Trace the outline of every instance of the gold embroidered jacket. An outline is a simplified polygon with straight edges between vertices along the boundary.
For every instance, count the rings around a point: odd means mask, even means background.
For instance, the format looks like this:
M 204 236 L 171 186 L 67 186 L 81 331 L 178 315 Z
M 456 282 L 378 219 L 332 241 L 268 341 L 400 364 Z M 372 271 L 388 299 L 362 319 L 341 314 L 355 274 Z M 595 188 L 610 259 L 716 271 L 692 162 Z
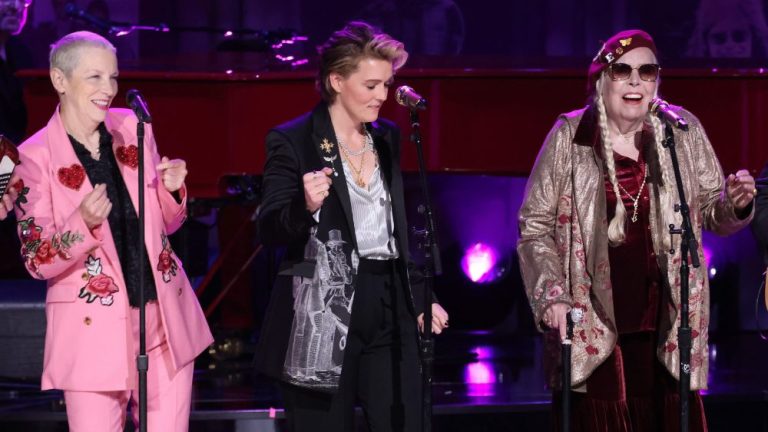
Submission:
M 560 116 L 546 138 L 529 177 L 518 221 L 520 234 L 518 249 L 521 270 L 528 297 L 538 327 L 547 308 L 554 303 L 564 303 L 584 310 L 584 318 L 575 326 L 572 350 L 572 384 L 575 390 L 585 391 L 584 382 L 594 369 L 610 355 L 617 340 L 608 255 L 607 216 L 600 134 L 595 110 L 588 107 Z M 708 364 L 709 285 L 701 242 L 701 229 L 705 228 L 721 235 L 729 235 L 749 224 L 752 214 L 741 220 L 725 195 L 723 172 L 709 141 L 698 119 L 687 111 L 680 109 L 680 114 L 689 121 L 689 132 L 675 131 L 675 140 L 686 197 L 690 208 L 692 223 L 699 245 L 696 251 L 702 264 L 699 268 L 690 267 L 690 326 L 692 330 L 691 389 L 706 389 Z M 643 133 L 643 150 L 649 167 L 650 224 L 655 252 L 661 271 L 665 278 L 660 312 L 658 358 L 674 376 L 678 378 L 679 358 L 677 347 L 680 303 L 680 237 L 672 238 L 673 255 L 663 247 L 663 239 L 670 234 L 662 221 L 658 191 L 662 183 L 652 127 L 647 123 Z M 559 357 L 559 337 L 550 333 L 545 338 L 547 364 L 557 364 Z M 549 369 L 552 386 L 557 386 L 557 367 Z

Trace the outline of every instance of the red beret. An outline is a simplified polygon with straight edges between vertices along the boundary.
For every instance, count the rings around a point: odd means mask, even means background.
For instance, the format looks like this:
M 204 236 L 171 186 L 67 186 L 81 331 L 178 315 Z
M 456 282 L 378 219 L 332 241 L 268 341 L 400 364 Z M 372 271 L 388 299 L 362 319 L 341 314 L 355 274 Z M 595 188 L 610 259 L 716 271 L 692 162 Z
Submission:
M 602 71 L 611 64 L 615 62 L 623 55 L 636 48 L 644 47 L 649 48 L 657 57 L 657 50 L 654 42 L 650 35 L 644 31 L 635 29 L 633 30 L 624 30 L 614 35 L 603 44 L 600 50 L 593 59 L 588 71 L 588 93 L 592 94 L 595 88 L 596 83 Z

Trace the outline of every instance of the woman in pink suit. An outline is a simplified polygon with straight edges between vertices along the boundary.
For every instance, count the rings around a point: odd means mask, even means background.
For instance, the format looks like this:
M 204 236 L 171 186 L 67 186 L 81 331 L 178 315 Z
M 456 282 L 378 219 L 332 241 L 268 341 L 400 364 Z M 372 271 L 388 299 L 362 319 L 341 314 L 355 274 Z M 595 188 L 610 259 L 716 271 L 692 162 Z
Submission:
M 117 91 L 117 64 L 115 48 L 103 37 L 89 32 L 76 32 L 63 37 L 51 47 L 50 76 L 61 102 L 47 125 L 19 147 L 21 164 L 16 168 L 23 184 L 16 209 L 23 254 L 28 271 L 36 278 L 48 280 L 46 307 L 47 324 L 42 389 L 63 389 L 70 431 L 123 431 L 127 404 L 138 404 L 138 378 L 135 362 L 138 351 L 139 261 L 144 260 L 144 296 L 146 300 L 148 369 L 148 429 L 152 431 L 187 431 L 194 358 L 213 341 L 208 325 L 182 267 L 167 237 L 182 225 L 186 214 L 185 161 L 159 157 L 151 127 L 147 127 L 145 145 L 146 248 L 136 248 L 138 178 L 136 118 L 129 110 L 109 108 Z

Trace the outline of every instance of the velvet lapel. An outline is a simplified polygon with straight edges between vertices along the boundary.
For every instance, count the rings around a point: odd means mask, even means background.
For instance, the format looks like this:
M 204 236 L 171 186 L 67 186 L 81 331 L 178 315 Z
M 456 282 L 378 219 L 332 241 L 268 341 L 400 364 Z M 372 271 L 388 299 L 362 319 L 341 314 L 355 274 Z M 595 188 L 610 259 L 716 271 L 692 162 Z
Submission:
M 332 125 L 327 104 L 321 103 L 313 110 L 312 117 L 312 138 L 314 146 L 320 159 L 322 166 L 332 168 L 334 172 L 331 177 L 333 190 L 335 191 L 339 198 L 353 241 L 354 248 L 357 250 L 357 245 L 353 218 L 352 214 L 350 198 L 335 132 Z

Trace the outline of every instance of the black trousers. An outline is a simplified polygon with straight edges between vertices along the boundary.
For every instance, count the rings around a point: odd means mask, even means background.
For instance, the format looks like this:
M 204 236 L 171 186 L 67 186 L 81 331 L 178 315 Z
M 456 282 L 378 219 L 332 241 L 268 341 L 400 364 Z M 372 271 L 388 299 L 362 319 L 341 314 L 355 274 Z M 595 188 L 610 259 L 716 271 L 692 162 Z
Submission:
M 376 261 L 362 259 L 359 268 L 343 366 L 338 392 L 332 395 L 283 383 L 281 387 L 290 431 L 298 432 L 310 431 L 347 432 L 355 431 L 354 416 L 355 401 L 360 402 L 369 428 L 372 432 L 387 431 L 418 432 L 421 428 L 421 379 L 416 326 L 413 314 L 409 311 L 406 291 L 396 273 L 394 261 Z

